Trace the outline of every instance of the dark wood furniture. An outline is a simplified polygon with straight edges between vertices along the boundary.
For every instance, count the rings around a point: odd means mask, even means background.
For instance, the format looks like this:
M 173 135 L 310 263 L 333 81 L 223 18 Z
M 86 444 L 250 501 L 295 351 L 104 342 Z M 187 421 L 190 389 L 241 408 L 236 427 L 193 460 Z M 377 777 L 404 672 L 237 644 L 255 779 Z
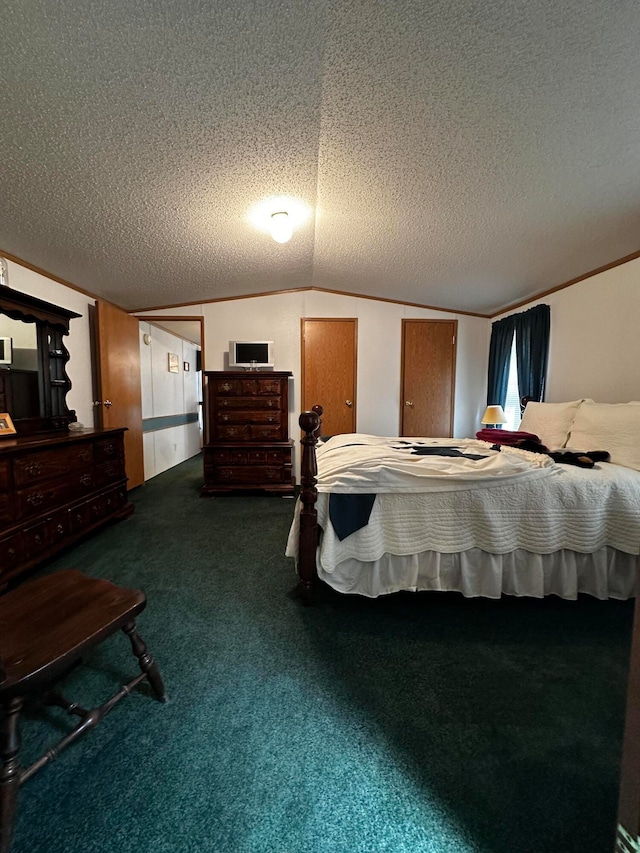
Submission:
M 10 852 L 19 787 L 65 748 L 99 723 L 115 704 L 144 679 L 148 680 L 155 695 L 161 701 L 165 700 L 165 689 L 156 665 L 137 631 L 135 619 L 147 603 L 143 592 L 118 587 L 105 580 L 90 578 L 75 570 L 65 570 L 27 583 L 0 598 L 0 704 L 2 711 L 0 738 L 0 853 Z M 98 707 L 88 710 L 69 701 L 55 689 L 55 684 L 78 662 L 86 651 L 101 643 L 120 629 L 130 638 L 133 654 L 137 657 L 141 672 Z M 28 768 L 21 768 L 19 756 L 20 738 L 18 725 L 20 713 L 26 698 L 34 695 L 41 697 L 45 704 L 56 705 L 81 719 L 76 727 Z
M 0 588 L 17 575 L 36 565 L 89 532 L 115 518 L 124 518 L 133 512 L 133 506 L 128 502 L 124 462 L 123 429 L 88 431 L 0 439 Z
M 18 434 L 25 435 L 67 429 L 69 423 L 76 420 L 75 412 L 68 410 L 65 396 L 72 386 L 65 369 L 70 356 L 64 344 L 64 337 L 68 335 L 70 320 L 81 315 L 7 287 L 0 287 L 0 314 L 4 314 L 14 320 L 36 325 L 37 372 L 17 370 L 10 365 L 0 365 L 0 412 L 7 412 L 11 415 Z
M 317 470 L 316 447 L 321 431 L 323 408 L 317 404 L 311 411 L 303 412 L 299 418 L 299 424 L 304 433 L 301 443 L 302 447 L 301 470 L 301 486 L 299 498 L 301 505 L 299 524 L 299 545 L 297 570 L 299 578 L 297 589 L 302 601 L 306 604 L 312 603 L 314 590 L 318 578 L 316 563 L 316 550 L 318 543 L 318 534 L 317 511 L 315 505 L 317 501 Z
M 288 432 L 288 383 L 292 374 L 288 372 L 217 372 L 206 372 L 206 419 L 207 441 L 203 449 L 204 459 L 204 484 L 201 490 L 202 496 L 257 489 L 282 494 L 294 494 L 295 481 L 292 477 L 292 444 Z

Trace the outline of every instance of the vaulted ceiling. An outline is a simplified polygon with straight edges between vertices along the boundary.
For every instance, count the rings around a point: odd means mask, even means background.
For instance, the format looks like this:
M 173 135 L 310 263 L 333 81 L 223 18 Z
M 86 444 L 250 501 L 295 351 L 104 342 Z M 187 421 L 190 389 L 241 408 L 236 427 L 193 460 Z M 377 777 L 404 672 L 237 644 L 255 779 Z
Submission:
M 640 249 L 640 4 L 633 0 L 307 0 L 83 0 L 19 0 L 2 4 L 0 82 L 0 249 L 130 310 L 311 286 L 488 314 Z M 256 202 L 285 194 L 307 205 L 310 215 L 289 242 L 281 245 L 251 225 L 249 214 Z

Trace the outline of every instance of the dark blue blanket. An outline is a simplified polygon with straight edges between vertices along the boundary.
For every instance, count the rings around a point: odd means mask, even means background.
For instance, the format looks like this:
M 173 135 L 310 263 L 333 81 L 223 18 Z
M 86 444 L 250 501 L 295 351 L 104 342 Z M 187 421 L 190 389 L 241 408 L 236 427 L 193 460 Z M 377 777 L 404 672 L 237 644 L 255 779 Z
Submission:
M 344 494 L 332 493 L 329 498 L 329 514 L 332 525 L 336 534 L 341 541 L 354 532 L 367 525 L 376 498 L 376 494 Z
M 403 447 L 392 449 L 410 449 L 412 455 L 454 457 L 463 457 L 473 460 L 477 460 L 487 458 L 487 455 L 467 453 L 463 452 L 458 448 L 451 446 L 427 446 L 420 443 L 412 444 L 408 442 L 400 442 Z

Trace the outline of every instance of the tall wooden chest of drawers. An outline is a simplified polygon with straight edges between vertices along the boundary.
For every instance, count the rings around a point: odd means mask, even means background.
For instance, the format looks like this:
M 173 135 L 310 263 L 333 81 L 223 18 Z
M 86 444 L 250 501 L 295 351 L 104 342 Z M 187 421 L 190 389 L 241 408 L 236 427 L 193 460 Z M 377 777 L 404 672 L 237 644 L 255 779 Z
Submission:
M 125 517 L 133 511 L 133 506 L 128 503 L 124 462 L 123 428 L 113 430 L 77 432 L 0 440 L 0 588 L 6 585 L 9 580 L 46 559 L 86 534 L 114 518 Z
M 216 372 L 206 372 L 206 443 L 204 447 L 204 483 L 200 493 L 205 496 L 235 491 L 258 489 L 281 494 L 293 494 L 295 482 L 292 476 L 292 442 L 288 434 L 288 385 L 291 372 Z

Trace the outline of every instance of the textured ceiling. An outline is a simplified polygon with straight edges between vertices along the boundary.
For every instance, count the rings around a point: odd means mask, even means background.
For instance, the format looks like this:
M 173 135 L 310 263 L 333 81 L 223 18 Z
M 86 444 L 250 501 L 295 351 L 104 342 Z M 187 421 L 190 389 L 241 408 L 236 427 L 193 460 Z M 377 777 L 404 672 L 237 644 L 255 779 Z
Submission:
M 635 0 L 476 0 L 269 0 L 55 0 L 5 0 L 0 9 L 2 60 L 0 67 L 0 249 L 131 310 L 282 289 L 316 286 L 487 314 L 640 249 L 640 49 L 640 4 Z M 312 214 L 288 244 L 280 245 L 248 223 L 250 207 L 273 194 L 288 194 L 307 204 Z

